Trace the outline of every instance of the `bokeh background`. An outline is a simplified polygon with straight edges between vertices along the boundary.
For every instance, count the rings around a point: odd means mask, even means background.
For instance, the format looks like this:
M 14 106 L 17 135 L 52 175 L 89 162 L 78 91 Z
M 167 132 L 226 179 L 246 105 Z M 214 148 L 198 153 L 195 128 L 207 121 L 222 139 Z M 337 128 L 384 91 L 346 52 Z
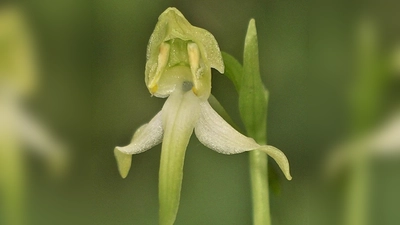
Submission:
M 335 154 L 336 146 L 352 142 L 355 137 L 366 137 L 400 107 L 400 13 L 400 2 L 392 0 L 374 1 L 307 1 L 303 0 L 261 1 L 211 1 L 164 1 L 122 0 L 118 1 L 41 0 L 19 2 L 35 42 L 38 64 L 38 87 L 25 101 L 30 113 L 68 146 L 69 164 L 67 171 L 61 176 L 53 176 L 46 167 L 43 159 L 27 152 L 24 159 L 26 178 L 25 216 L 28 225 L 60 224 L 105 225 L 122 224 L 149 225 L 158 223 L 158 174 L 160 146 L 133 157 L 130 175 L 125 180 L 119 176 L 113 153 L 114 147 L 128 144 L 136 128 L 150 120 L 161 108 L 165 100 L 151 97 L 144 83 L 145 56 L 147 43 L 159 16 L 167 7 L 176 6 L 193 25 L 207 29 L 215 36 L 222 50 L 231 54 L 241 61 L 245 34 L 249 20 L 255 18 L 258 31 L 261 76 L 270 94 L 268 116 L 268 143 L 284 151 L 290 162 L 293 181 L 286 181 L 274 162 L 270 160 L 272 174 L 271 203 L 272 221 L 274 225 L 345 224 L 350 192 L 348 187 L 357 177 L 350 166 L 352 159 L 342 164 L 334 165 L 335 176 L 328 175 L 328 168 Z M 198 224 L 237 225 L 251 224 L 251 205 L 247 154 L 228 156 L 218 154 L 202 146 L 194 136 L 189 145 L 186 155 L 181 203 L 177 218 L 176 225 Z M 362 206 L 367 205 L 367 224 L 400 224 L 400 162 L 400 145 L 387 157 L 373 156 L 363 168 L 368 174 L 368 180 L 358 189 L 368 189 L 367 200 Z M 231 115 L 236 123 L 241 125 L 235 89 L 228 79 L 214 71 L 212 92 Z M 400 139 L 400 132 L 393 134 Z

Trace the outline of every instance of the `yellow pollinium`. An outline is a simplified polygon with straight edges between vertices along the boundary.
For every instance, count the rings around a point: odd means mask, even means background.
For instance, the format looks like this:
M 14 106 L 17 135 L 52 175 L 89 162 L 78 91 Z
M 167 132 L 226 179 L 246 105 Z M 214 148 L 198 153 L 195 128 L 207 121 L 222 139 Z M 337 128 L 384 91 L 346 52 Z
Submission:
M 150 92 L 152 95 L 157 92 L 158 88 L 158 85 L 156 84 L 150 87 L 149 88 Z

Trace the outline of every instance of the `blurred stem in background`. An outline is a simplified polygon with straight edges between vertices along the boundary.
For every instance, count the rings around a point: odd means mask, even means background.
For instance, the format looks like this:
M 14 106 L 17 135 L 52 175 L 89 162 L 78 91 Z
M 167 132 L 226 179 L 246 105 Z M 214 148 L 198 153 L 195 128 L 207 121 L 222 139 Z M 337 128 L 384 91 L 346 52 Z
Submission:
M 25 196 L 25 179 L 24 166 L 20 151 L 19 150 L 18 142 L 10 136 L 2 132 L 0 139 L 0 198 L 1 202 L 0 209 L 0 224 L 17 225 L 24 224 L 24 208 L 23 204 Z
M 0 224 L 19 225 L 24 224 L 24 205 L 26 180 L 25 171 L 21 149 L 21 144 L 18 137 L 18 126 L 19 122 L 16 113 L 19 109 L 19 104 L 22 98 L 29 95 L 35 85 L 35 72 L 33 60 L 32 47 L 28 33 L 27 28 L 24 23 L 22 14 L 18 8 L 13 6 L 3 6 L 0 10 L 0 216 Z
M 350 130 L 352 136 L 356 138 L 363 136 L 370 131 L 377 121 L 381 109 L 381 105 L 385 88 L 385 81 L 386 75 L 379 57 L 377 42 L 377 32 L 373 22 L 370 18 L 366 17 L 361 20 L 356 29 L 356 54 L 355 71 L 356 77 L 354 86 L 352 90 L 351 103 L 352 109 L 350 117 L 351 121 Z M 356 145 L 348 150 L 352 156 L 351 163 L 352 166 L 349 172 L 349 179 L 346 197 L 345 225 L 364 225 L 368 224 L 369 218 L 368 213 L 369 209 L 371 180 L 370 169 L 371 165 L 371 155 L 365 145 Z

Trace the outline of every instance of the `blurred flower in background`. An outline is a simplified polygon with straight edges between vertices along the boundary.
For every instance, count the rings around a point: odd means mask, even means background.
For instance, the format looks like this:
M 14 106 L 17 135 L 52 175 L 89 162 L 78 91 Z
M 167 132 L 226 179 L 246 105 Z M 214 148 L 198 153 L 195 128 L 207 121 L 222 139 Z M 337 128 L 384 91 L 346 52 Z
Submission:
M 30 97 L 37 85 L 37 72 L 34 45 L 22 11 L 16 6 L 7 5 L 0 8 L 0 216 L 0 224 L 15 225 L 25 224 L 24 209 L 24 205 L 26 189 L 26 169 L 22 152 L 23 149 L 32 149 L 41 156 L 45 158 L 49 163 L 51 172 L 60 173 L 63 169 L 65 165 L 65 153 L 64 146 L 52 138 L 50 133 L 28 113 L 23 104 L 26 99 Z
M 346 174 L 344 201 L 342 224 L 349 225 L 362 225 L 373 224 L 375 214 L 371 214 L 374 196 L 373 192 L 380 193 L 372 186 L 376 179 L 373 174 L 375 161 L 380 160 L 389 161 L 393 159 L 400 160 L 400 103 L 397 99 L 393 102 L 388 101 L 388 92 L 391 83 L 399 81 L 395 75 L 398 71 L 396 46 L 389 48 L 393 51 L 383 52 L 381 46 L 379 29 L 374 18 L 368 15 L 358 20 L 355 26 L 354 66 L 353 64 L 354 80 L 350 88 L 348 113 L 350 118 L 348 126 L 349 132 L 348 141 L 335 148 L 327 164 L 329 178 L 337 176 L 340 171 Z M 388 203 L 379 207 L 389 211 L 393 204 Z M 389 177 L 393 176 L 394 181 L 397 177 L 396 173 L 385 173 Z

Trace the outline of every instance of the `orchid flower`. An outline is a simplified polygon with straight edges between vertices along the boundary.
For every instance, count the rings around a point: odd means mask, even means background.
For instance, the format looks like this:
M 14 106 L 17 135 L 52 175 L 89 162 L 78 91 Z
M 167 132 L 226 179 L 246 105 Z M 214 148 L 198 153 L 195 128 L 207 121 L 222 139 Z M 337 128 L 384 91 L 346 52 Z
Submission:
M 153 33 L 150 38 L 147 51 L 147 60 L 145 74 L 145 82 L 151 94 L 155 96 L 167 99 L 160 112 L 153 117 L 150 122 L 142 126 L 136 131 L 130 144 L 124 147 L 116 147 L 114 151 L 120 173 L 123 178 L 127 176 L 131 163 L 132 154 L 141 153 L 162 142 L 161 157 L 159 175 L 159 184 L 160 224 L 173 224 L 178 210 L 183 173 L 184 157 L 189 140 L 194 130 L 199 141 L 210 149 L 223 154 L 236 154 L 253 150 L 260 150 L 265 152 L 275 160 L 285 175 L 287 179 L 291 179 L 288 161 L 284 153 L 274 147 L 267 145 L 262 146 L 258 144 L 251 138 L 244 136 L 233 128 L 213 109 L 208 100 L 211 94 L 211 67 L 224 73 L 224 66 L 220 50 L 216 41 L 212 34 L 205 30 L 191 25 L 177 9 L 169 8 L 160 15 Z
M 0 207 L 2 211 L 0 214 L 4 215 L 0 220 L 0 224 L 23 224 L 24 220 L 24 211 L 26 184 L 26 170 L 22 154 L 25 146 L 29 146 L 29 150 L 34 150 L 37 154 L 43 157 L 48 161 L 51 171 L 58 175 L 63 171 L 66 162 L 65 159 L 66 154 L 63 144 L 56 140 L 49 133 L 23 106 L 24 100 L 30 95 L 37 85 L 37 72 L 34 47 L 32 41 L 29 30 L 26 24 L 25 18 L 19 7 L 12 5 L 8 5 L 0 9 L 0 199 L 1 197 Z
M 33 42 L 23 14 L 20 8 L 10 5 L 0 10 L 0 45 L 1 49 L 0 54 L 0 140 L 14 140 L 18 142 L 31 147 L 38 154 L 48 159 L 54 170 L 62 169 L 64 161 L 63 157 L 66 157 L 65 146 L 54 138 L 32 115 L 24 109 L 23 104 L 24 100 L 30 96 L 37 86 L 37 73 L 35 51 Z

